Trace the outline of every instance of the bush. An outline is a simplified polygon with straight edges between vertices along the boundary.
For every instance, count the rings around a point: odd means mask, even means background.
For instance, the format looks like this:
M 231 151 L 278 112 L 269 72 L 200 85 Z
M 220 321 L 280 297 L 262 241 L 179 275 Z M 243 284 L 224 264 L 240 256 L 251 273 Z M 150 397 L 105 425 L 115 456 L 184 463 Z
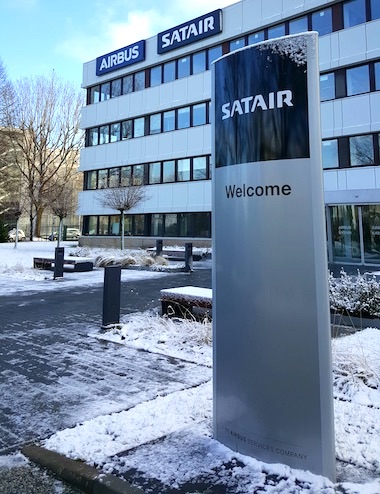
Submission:
M 3 243 L 8 241 L 8 230 L 4 224 L 3 221 L 0 220 L 0 243 Z

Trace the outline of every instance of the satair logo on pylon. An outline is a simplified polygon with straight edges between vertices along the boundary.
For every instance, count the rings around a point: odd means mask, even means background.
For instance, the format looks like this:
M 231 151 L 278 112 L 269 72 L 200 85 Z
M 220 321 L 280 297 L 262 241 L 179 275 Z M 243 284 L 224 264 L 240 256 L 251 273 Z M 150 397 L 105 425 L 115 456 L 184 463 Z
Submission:
M 241 115 L 255 112 L 257 108 L 259 108 L 264 111 L 268 110 L 272 110 L 276 108 L 283 108 L 285 104 L 288 108 L 293 106 L 292 100 L 293 96 L 291 90 L 281 90 L 283 91 L 270 92 L 266 98 L 261 93 L 253 96 L 249 96 L 223 104 L 222 107 L 222 114 L 223 112 L 222 120 L 233 117 L 236 114 Z

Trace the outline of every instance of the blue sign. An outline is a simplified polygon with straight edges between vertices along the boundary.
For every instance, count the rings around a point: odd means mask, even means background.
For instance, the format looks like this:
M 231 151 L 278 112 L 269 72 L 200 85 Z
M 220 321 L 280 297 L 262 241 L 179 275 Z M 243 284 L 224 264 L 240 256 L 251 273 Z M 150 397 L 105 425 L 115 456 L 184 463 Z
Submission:
M 97 58 L 96 61 L 96 75 L 99 76 L 132 64 L 145 60 L 145 39 L 136 43 L 112 52 Z
M 222 31 L 222 10 L 218 9 L 210 13 L 197 18 L 165 31 L 158 34 L 157 37 L 157 53 L 160 54 L 176 49 L 183 46 L 217 34 Z

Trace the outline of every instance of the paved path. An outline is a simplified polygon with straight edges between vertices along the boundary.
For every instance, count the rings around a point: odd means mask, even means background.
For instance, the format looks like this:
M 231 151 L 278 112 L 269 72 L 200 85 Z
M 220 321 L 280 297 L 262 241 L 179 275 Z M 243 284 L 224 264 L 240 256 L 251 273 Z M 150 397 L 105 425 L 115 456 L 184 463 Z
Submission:
M 100 327 L 102 319 L 102 285 L 65 291 L 63 282 L 61 290 L 13 295 L 1 297 L 0 336 L 0 456 L 18 449 L 24 444 L 50 435 L 58 430 L 72 426 L 79 422 L 101 415 L 129 408 L 146 399 L 153 399 L 164 390 L 171 392 L 199 384 L 194 365 L 163 356 L 151 354 L 111 343 L 104 343 L 87 336 L 89 331 Z M 121 294 L 121 315 L 133 312 L 159 308 L 159 289 L 187 285 L 211 287 L 211 269 L 201 269 L 191 273 L 166 274 L 157 278 L 122 283 Z M 211 377 L 211 369 L 205 369 L 204 379 Z

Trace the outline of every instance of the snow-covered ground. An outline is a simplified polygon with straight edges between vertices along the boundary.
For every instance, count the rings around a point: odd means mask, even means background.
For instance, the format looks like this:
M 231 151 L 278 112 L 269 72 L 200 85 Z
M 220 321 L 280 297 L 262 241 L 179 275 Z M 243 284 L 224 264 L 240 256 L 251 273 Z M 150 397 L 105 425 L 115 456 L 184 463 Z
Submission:
M 156 478 L 166 486 L 176 487 L 195 478 L 202 478 L 227 487 L 226 492 L 238 492 L 248 494 L 256 492 L 292 494 L 302 492 L 331 494 L 337 492 L 372 494 L 380 494 L 380 330 L 369 328 L 351 335 L 333 340 L 333 353 L 336 448 L 338 482 L 334 484 L 325 478 L 279 464 L 267 464 L 233 452 L 212 439 L 212 386 L 211 381 L 196 387 L 160 396 L 152 400 L 144 400 L 138 405 L 128 410 L 101 416 L 55 434 L 43 443 L 45 447 L 101 467 L 106 472 L 123 473 L 135 468 L 146 478 Z M 200 377 L 212 366 L 211 335 L 211 323 L 167 320 L 151 313 L 126 316 L 119 328 L 88 334 L 93 338 L 100 338 L 197 363 Z M 72 283 L 86 285 L 103 282 L 103 270 L 67 275 L 64 283 L 52 281 L 52 273 L 34 270 L 32 260 L 34 256 L 53 254 L 55 245 L 47 242 L 32 243 L 24 242 L 14 249 L 12 244 L 0 244 L 0 295 L 20 290 L 64 289 Z M 162 272 L 123 271 L 124 278 L 135 277 L 166 276 Z M 0 465 L 11 465 L 21 459 L 17 457 L 0 457 Z M 65 243 L 67 250 L 76 246 L 71 243 Z

